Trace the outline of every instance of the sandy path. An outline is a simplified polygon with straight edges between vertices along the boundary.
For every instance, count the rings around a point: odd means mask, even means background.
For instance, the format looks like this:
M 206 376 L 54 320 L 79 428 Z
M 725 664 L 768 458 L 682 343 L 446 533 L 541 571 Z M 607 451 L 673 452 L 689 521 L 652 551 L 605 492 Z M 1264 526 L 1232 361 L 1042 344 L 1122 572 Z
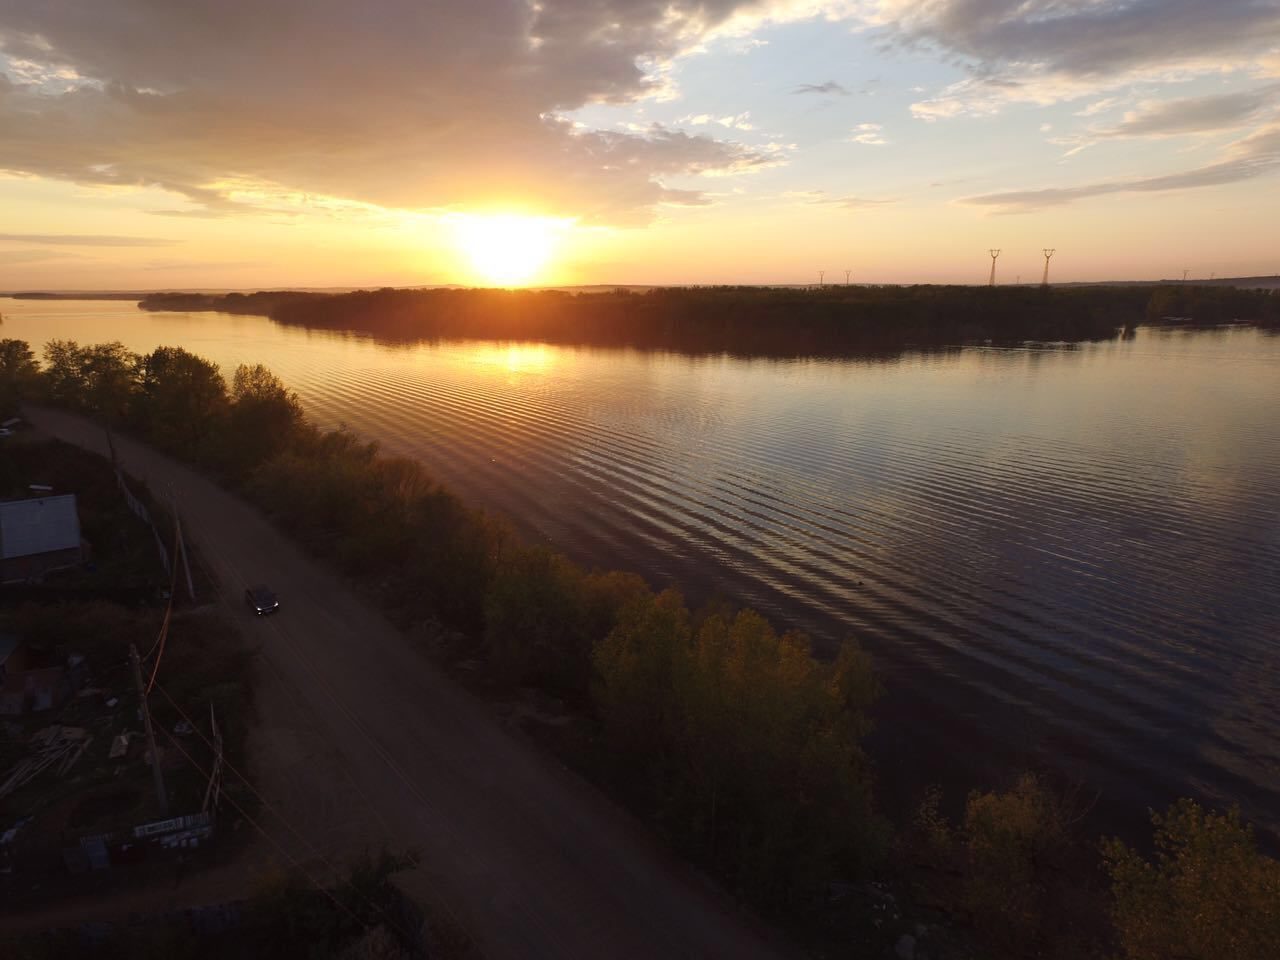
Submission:
M 365 842 L 386 839 L 396 848 L 416 847 L 423 863 L 404 884 L 451 911 L 490 958 L 753 958 L 788 954 L 791 950 L 771 942 L 711 884 L 661 849 L 645 830 L 589 786 L 501 726 L 490 709 L 459 689 L 379 613 L 365 605 L 345 584 L 275 531 L 257 510 L 178 463 L 126 438 L 115 441 L 123 466 L 161 495 L 176 491 L 185 524 L 222 588 L 221 601 L 261 645 L 254 781 L 272 803 L 281 807 L 307 842 L 300 843 L 266 813 L 261 822 L 300 859 L 311 859 L 311 844 L 327 856 L 345 854 Z M 43 431 L 100 453 L 107 451 L 103 431 L 80 418 L 52 410 L 28 409 L 29 419 Z M 281 613 L 256 621 L 241 601 L 245 584 L 268 581 L 281 597 Z

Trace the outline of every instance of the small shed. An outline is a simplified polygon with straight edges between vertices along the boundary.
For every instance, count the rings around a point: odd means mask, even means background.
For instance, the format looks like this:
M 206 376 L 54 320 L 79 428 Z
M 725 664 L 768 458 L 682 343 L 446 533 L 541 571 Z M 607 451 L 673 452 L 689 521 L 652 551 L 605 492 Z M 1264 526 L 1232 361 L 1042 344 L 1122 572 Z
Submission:
M 74 566 L 82 561 L 83 551 L 76 495 L 66 495 L 0 502 L 0 582 L 12 582 L 37 579 L 54 570 Z

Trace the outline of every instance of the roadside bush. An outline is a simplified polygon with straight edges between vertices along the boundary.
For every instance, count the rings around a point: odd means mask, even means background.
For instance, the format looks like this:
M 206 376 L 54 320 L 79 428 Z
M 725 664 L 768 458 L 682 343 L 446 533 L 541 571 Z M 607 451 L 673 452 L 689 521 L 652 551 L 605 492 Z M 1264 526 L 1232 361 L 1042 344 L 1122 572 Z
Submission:
M 1237 809 L 1224 814 L 1209 813 L 1189 799 L 1176 802 L 1166 813 L 1151 815 L 1155 830 L 1155 859 L 1149 862 L 1118 839 L 1104 842 L 1103 854 L 1112 882 L 1112 915 L 1126 960 L 1259 960 L 1276 955 L 1280 939 L 1280 862 L 1257 851 L 1252 829 L 1242 823 Z

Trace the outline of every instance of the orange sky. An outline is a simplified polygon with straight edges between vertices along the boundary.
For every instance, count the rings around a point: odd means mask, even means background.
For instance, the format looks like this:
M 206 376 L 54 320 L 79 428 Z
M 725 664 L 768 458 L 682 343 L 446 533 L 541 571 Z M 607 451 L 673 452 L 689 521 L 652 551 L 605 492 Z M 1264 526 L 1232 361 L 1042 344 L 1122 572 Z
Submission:
M 1274 225 L 1280 218 L 1280 12 L 1245 0 L 1170 5 L 1152 0 L 993 0 L 986 18 L 965 17 L 962 0 L 924 5 L 888 0 L 673 3 L 662 10 L 626 0 L 422 5 L 392 0 L 368 4 L 202 0 L 161 9 L 139 0 L 0 8 L 0 289 L 134 289 L 435 284 L 756 283 L 844 282 L 984 282 L 988 247 L 1001 247 L 1000 280 L 1039 280 L 1042 247 L 1055 247 L 1054 278 L 1071 280 L 1280 273 Z

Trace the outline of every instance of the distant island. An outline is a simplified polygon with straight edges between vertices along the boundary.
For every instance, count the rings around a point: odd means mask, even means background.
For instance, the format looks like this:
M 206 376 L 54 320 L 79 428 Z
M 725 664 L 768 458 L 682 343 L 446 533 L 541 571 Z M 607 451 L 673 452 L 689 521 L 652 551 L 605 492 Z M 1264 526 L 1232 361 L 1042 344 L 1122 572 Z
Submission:
M 1020 287 L 923 286 L 830 286 L 819 288 L 712 287 L 619 289 L 591 293 L 556 290 L 450 289 L 384 289 L 337 294 L 291 291 L 224 294 L 163 293 L 146 296 L 138 305 L 145 310 L 206 311 L 262 315 L 287 326 L 361 332 L 395 342 L 479 339 L 768 356 L 893 354 L 903 349 L 975 343 L 1072 342 L 1109 339 L 1144 322 L 1247 323 L 1269 326 L 1280 324 L 1280 292 L 1224 286 L 1155 285 L 1073 286 L 1048 288 Z

